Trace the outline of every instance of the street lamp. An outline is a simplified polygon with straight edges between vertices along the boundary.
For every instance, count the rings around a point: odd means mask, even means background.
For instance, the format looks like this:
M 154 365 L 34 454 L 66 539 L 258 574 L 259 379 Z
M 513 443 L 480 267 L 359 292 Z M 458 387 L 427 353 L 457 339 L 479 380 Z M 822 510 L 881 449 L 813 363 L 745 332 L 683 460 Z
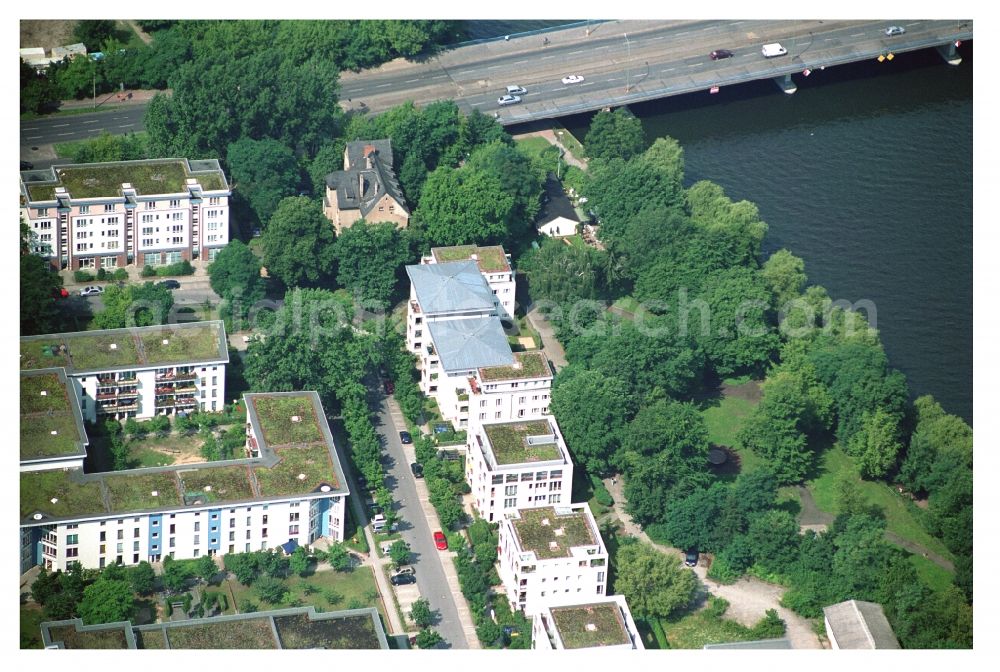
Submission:
M 630 90 L 630 72 L 629 68 L 630 64 L 630 43 L 627 36 L 627 33 L 624 33 L 624 37 L 626 42 L 627 50 L 626 73 L 626 87 L 625 91 L 627 94 Z

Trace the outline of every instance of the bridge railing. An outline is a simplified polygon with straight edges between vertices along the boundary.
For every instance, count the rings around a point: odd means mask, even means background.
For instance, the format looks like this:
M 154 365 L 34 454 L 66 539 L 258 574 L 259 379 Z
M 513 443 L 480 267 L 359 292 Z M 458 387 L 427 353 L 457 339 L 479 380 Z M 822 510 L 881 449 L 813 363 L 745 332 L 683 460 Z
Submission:
M 537 35 L 565 30 L 573 28 L 584 27 L 589 25 L 594 26 L 610 21 L 608 20 L 588 20 L 586 21 L 580 21 L 527 31 L 493 37 L 471 40 L 445 46 L 448 49 L 454 49 L 462 47 L 499 41 L 503 41 L 506 38 L 513 38 Z

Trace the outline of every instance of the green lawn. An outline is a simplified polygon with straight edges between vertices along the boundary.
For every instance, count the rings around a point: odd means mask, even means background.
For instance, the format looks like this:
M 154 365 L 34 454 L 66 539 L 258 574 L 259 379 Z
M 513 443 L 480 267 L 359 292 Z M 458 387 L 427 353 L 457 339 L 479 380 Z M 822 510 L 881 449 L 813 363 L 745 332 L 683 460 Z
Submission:
M 588 246 L 580 234 L 575 234 L 568 236 L 566 236 L 562 239 L 569 244 L 574 247 L 581 248 L 585 248 Z
M 79 152 L 81 148 L 93 142 L 93 138 L 90 139 L 69 141 L 54 144 L 54 149 L 58 158 L 63 159 L 71 159 Z M 144 130 L 133 134 L 138 139 L 145 143 L 148 135 Z M 86 112 L 94 112 L 89 107 Z M 104 110 L 104 105 L 99 109 Z
M 751 630 L 738 622 L 713 616 L 708 609 L 702 609 L 677 618 L 661 619 L 660 621 L 671 649 L 702 649 L 704 645 L 740 641 L 751 641 L 754 637 Z
M 303 606 L 311 605 L 329 611 L 347 609 L 352 603 L 367 607 L 374 606 L 384 616 L 381 600 L 377 596 L 374 600 L 369 597 L 377 590 L 375 579 L 370 568 L 362 566 L 347 572 L 341 572 L 325 569 L 303 578 L 293 574 L 281 581 L 290 589 L 282 603 L 272 606 L 262 603 L 252 585 L 246 587 L 233 578 L 226 579 L 239 607 L 246 599 L 258 605 L 259 610 L 287 608 L 296 599 L 300 600 Z M 330 604 L 323 592 L 331 590 L 343 597 L 335 604 Z M 319 589 L 308 596 L 300 586 L 303 581 Z
M 836 484 L 839 476 L 845 472 L 858 479 L 862 492 L 870 503 L 877 505 L 885 511 L 889 531 L 920 545 L 948 559 L 954 558 L 943 543 L 929 534 L 907 508 L 903 497 L 889 486 L 880 482 L 861 480 L 852 458 L 845 453 L 839 445 L 833 445 L 820 457 L 819 476 L 806 483 L 812 493 L 818 508 L 829 513 L 836 514 Z
M 708 407 L 701 411 L 706 423 L 709 435 L 709 440 L 712 444 L 730 447 L 741 457 L 741 472 L 745 473 L 756 470 L 764 461 L 750 450 L 738 448 L 736 444 L 736 435 L 741 427 L 744 420 L 757 403 L 738 397 L 722 397 L 716 405 Z
M 939 592 L 943 591 L 952 584 L 954 573 L 947 570 L 939 566 L 930 560 L 920 555 L 914 554 L 909 557 L 911 563 L 915 568 L 920 579 L 925 584 L 932 589 Z

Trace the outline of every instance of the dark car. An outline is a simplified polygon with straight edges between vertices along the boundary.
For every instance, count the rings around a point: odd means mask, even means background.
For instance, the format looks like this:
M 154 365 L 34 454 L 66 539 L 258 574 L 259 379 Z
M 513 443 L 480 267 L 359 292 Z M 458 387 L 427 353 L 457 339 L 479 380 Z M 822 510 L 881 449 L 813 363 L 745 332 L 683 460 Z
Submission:
M 23 161 L 20 161 L 20 170 L 29 170 L 33 169 L 33 165 L 31 162 L 25 161 L 21 160 Z
M 412 437 L 408 431 L 399 431 L 399 437 L 402 444 L 412 444 Z
M 170 290 L 179 289 L 181 285 L 180 285 L 179 281 L 171 279 L 167 279 L 156 284 Z
M 733 52 L 729 50 L 724 49 L 720 49 L 711 52 L 709 57 L 713 60 L 717 60 L 729 58 L 733 56 Z
M 688 567 L 694 567 L 697 565 L 699 557 L 699 553 L 696 549 L 692 549 L 687 551 L 686 550 L 684 564 Z
M 416 577 L 412 574 L 397 574 L 390 577 L 390 582 L 394 585 L 398 586 L 416 583 Z
M 382 381 L 385 394 L 390 395 L 394 393 L 394 384 L 390 379 L 386 379 Z
M 423 478 L 423 468 L 421 464 L 417 463 L 411 463 L 410 467 L 413 474 L 415 478 Z

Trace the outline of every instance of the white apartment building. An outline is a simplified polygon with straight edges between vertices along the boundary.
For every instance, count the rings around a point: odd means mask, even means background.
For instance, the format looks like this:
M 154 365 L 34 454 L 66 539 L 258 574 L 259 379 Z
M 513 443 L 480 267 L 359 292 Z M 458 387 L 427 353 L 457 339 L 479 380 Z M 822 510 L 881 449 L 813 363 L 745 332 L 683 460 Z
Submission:
M 500 521 L 499 538 L 498 571 L 513 609 L 521 609 L 526 616 L 533 616 L 547 607 L 586 603 L 605 597 L 607 586 L 608 554 L 593 516 L 585 503 L 516 510 Z
M 122 420 L 131 417 L 142 419 L 185 411 L 221 411 L 225 403 L 225 370 L 229 359 L 227 338 L 222 320 L 21 337 L 20 368 L 24 370 L 61 367 L 76 386 L 84 419 L 92 422 L 105 417 Z
M 478 269 L 495 297 L 500 310 L 498 314 L 503 318 L 509 319 L 514 315 L 516 286 L 514 271 L 512 267 L 510 255 L 506 253 L 501 246 L 491 246 L 481 247 L 474 245 L 432 248 L 430 256 L 421 257 L 421 264 L 445 263 L 470 260 L 476 262 Z
M 545 607 L 534 615 L 532 631 L 532 648 L 540 650 L 557 650 L 595 648 L 619 650 L 644 650 L 645 648 L 624 596 L 614 595 L 579 604 L 556 607 Z
M 471 488 L 479 516 L 493 523 L 518 510 L 557 505 L 572 501 L 573 464 L 555 418 L 551 417 L 502 423 L 474 424 L 469 429 L 466 447 L 466 478 Z
M 229 242 L 229 185 L 217 159 L 192 160 L 175 158 L 86 164 L 55 165 L 48 169 L 20 172 L 20 204 L 22 217 L 37 236 L 38 252 L 58 268 L 81 269 L 113 269 L 131 264 L 153 266 L 197 259 L 209 261 Z
M 551 387 L 554 374 L 544 354 L 540 351 L 524 351 L 513 353 L 514 362 L 508 366 L 480 367 L 468 380 L 468 388 L 460 391 L 468 393 L 468 425 L 472 427 L 481 424 L 542 417 L 550 414 Z
M 65 570 L 72 561 L 95 569 L 117 561 L 127 566 L 145 560 L 156 563 L 168 555 L 179 559 L 273 548 L 291 542 L 306 546 L 321 538 L 343 541 L 348 490 L 338 453 L 317 392 L 244 394 L 247 411 L 247 441 L 244 455 L 232 460 L 89 474 L 81 468 L 36 469 L 39 459 L 74 458 L 87 439 L 81 427 L 69 428 L 78 403 L 75 385 L 56 385 L 50 372 L 22 373 L 22 395 L 47 401 L 22 407 L 22 412 L 36 415 L 22 417 L 20 525 L 21 573 L 36 565 Z M 61 395 L 66 401 L 62 408 L 45 405 Z M 40 413 L 48 414 L 40 428 L 33 429 Z M 45 447 L 25 442 L 26 431 Z

